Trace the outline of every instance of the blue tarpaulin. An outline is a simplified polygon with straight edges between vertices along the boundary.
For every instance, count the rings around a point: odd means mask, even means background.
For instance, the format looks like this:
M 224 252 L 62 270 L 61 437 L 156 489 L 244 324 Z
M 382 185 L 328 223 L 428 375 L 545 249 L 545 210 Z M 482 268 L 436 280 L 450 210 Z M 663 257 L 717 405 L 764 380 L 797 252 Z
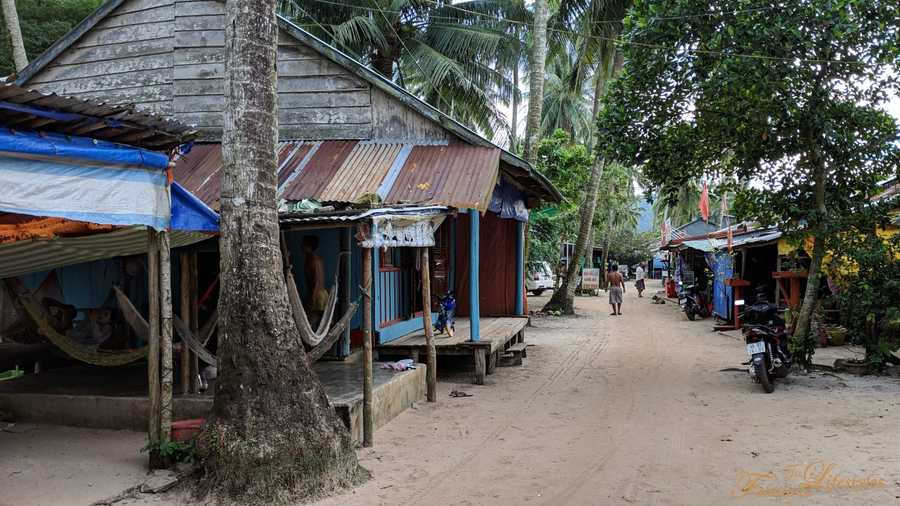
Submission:
M 513 219 L 523 222 L 528 222 L 529 212 L 524 201 L 525 197 L 523 193 L 503 178 L 501 178 L 494 190 L 487 210 L 499 214 L 501 218 L 508 219 Z
M 6 158 L 18 155 L 26 157 L 47 157 L 69 159 L 76 161 L 91 161 L 115 165 L 134 166 L 162 170 L 167 169 L 168 157 L 164 154 L 119 144 L 89 138 L 25 131 L 14 131 L 0 127 L 0 150 Z
M 170 229 L 174 230 L 208 232 L 217 232 L 219 228 L 219 216 L 198 198 L 189 192 L 176 182 L 171 184 L 171 216 Z

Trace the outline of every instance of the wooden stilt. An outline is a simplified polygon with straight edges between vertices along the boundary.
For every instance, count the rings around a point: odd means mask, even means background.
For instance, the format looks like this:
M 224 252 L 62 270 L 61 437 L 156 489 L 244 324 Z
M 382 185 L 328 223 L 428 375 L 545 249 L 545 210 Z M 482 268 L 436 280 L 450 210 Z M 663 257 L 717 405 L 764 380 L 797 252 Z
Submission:
M 159 245 L 159 271 L 160 331 L 160 361 L 161 365 L 160 404 L 160 440 L 167 442 L 170 438 L 172 418 L 173 368 L 173 338 L 171 274 L 170 245 L 170 239 L 167 231 L 162 231 L 158 233 Z
M 427 398 L 428 402 L 436 402 L 436 356 L 431 309 L 431 290 L 429 248 L 423 247 L 421 251 L 422 298 L 423 308 L 423 324 L 426 340 L 427 369 L 426 373 L 427 391 Z
M 363 446 L 370 448 L 373 444 L 373 388 L 372 325 L 372 249 L 363 249 L 362 260 L 363 317 L 363 326 L 364 330 L 363 345 L 364 350 L 363 363 Z
M 198 290 L 199 286 L 198 267 L 198 256 L 196 251 L 189 252 L 190 264 L 190 292 L 189 302 L 191 319 L 190 324 L 190 328 L 194 336 L 199 336 L 199 319 Z M 199 393 L 200 388 L 199 369 L 199 359 L 197 353 L 191 351 L 190 386 L 190 391 L 195 394 Z
M 183 252 L 179 255 L 180 273 L 180 303 L 179 314 L 181 319 L 186 325 L 190 326 L 191 322 L 190 295 L 190 261 L 187 253 Z M 190 381 L 190 350 L 182 340 L 179 356 L 180 364 L 180 380 L 179 387 L 181 396 L 189 393 Z
M 151 228 L 148 232 L 148 259 L 147 263 L 149 314 L 148 357 L 148 392 L 150 412 L 148 428 L 148 437 L 151 447 L 160 441 L 160 383 L 159 362 L 160 358 L 159 295 L 159 248 L 156 231 Z M 156 468 L 160 467 L 159 455 L 157 451 L 150 450 L 150 468 Z
M 475 377 L 475 385 L 483 385 L 485 380 L 486 370 L 486 351 L 484 347 L 477 346 L 472 348 L 474 355 Z

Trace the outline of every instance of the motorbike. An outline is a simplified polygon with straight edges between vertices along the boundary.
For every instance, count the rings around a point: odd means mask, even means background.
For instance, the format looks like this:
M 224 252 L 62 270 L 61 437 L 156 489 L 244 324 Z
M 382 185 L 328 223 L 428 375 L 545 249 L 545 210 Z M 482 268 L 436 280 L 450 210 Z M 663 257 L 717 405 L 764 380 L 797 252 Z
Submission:
M 748 366 L 748 371 L 754 382 L 761 385 L 766 393 L 773 393 L 775 386 L 775 379 L 788 377 L 793 361 L 788 345 L 788 334 L 785 328 L 785 323 L 777 314 L 777 307 L 763 299 L 748 308 L 744 314 L 746 323 L 742 326 L 747 350 L 750 360 L 744 364 Z
M 456 306 L 456 301 L 453 292 L 451 291 L 439 297 L 433 296 L 438 299 L 439 311 L 435 326 L 435 330 L 438 335 L 442 334 L 446 331 L 449 337 L 453 337 L 455 330 L 454 313 Z
M 697 316 L 704 318 L 710 316 L 708 306 L 704 297 L 700 289 L 697 285 L 689 285 L 684 287 L 679 302 L 684 312 L 689 320 L 694 321 Z

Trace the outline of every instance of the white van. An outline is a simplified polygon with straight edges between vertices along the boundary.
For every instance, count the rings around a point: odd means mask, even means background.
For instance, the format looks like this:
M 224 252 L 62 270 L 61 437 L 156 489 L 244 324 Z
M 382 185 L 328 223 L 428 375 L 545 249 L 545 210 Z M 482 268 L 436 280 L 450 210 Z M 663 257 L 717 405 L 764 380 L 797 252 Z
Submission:
M 555 288 L 555 277 L 552 272 L 549 262 L 532 262 L 528 264 L 525 283 L 526 290 L 536 296 L 540 296 L 545 290 L 551 290 Z

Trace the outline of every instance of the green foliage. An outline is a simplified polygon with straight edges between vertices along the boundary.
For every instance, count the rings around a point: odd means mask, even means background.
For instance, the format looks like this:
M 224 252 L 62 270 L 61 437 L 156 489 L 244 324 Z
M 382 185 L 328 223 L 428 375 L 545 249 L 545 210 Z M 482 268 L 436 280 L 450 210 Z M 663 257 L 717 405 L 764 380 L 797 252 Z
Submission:
M 599 125 L 606 153 L 620 160 L 642 164 L 643 174 L 655 188 L 679 188 L 702 177 L 729 176 L 754 183 L 741 193 L 738 207 L 743 217 L 798 227 L 823 224 L 846 211 L 850 203 L 870 195 L 876 182 L 897 166 L 896 122 L 882 108 L 888 97 L 898 89 L 897 79 L 887 71 L 898 64 L 898 5 L 872 0 L 834 2 L 800 1 L 770 9 L 747 9 L 746 1 L 736 0 L 715 3 L 714 15 L 682 18 L 687 14 L 711 11 L 710 3 L 698 0 L 680 0 L 664 3 L 637 1 L 624 30 L 626 70 L 613 84 Z M 827 172 L 828 217 L 815 212 L 812 178 L 816 153 L 823 157 Z
M 619 264 L 631 266 L 643 262 L 647 262 L 653 255 L 654 247 L 658 240 L 658 234 L 654 231 L 643 232 L 639 233 L 632 228 L 613 230 L 609 244 L 609 258 Z
M 899 81 L 894 73 L 900 64 L 900 5 L 879 0 L 849 0 L 835 1 L 801 0 L 760 8 L 743 0 L 725 0 L 712 4 L 704 0 L 672 0 L 664 3 L 638 0 L 626 20 L 622 46 L 626 63 L 623 75 L 611 84 L 598 124 L 599 144 L 608 157 L 641 166 L 644 177 L 653 188 L 678 188 L 700 178 L 734 178 L 747 185 L 738 195 L 734 206 L 739 218 L 777 225 L 797 237 L 811 233 L 826 238 L 840 230 L 837 224 L 874 193 L 878 181 L 896 172 L 900 153 L 897 124 L 884 110 L 887 100 L 898 92 Z
M 100 4 L 100 0 L 19 0 L 16 5 L 27 55 L 30 60 L 35 58 L 87 16 Z M 4 19 L 0 31 L 0 76 L 5 76 L 15 72 L 9 35 Z
M 865 346 L 867 360 L 876 365 L 882 365 L 889 353 L 900 345 L 900 328 L 896 327 L 900 320 L 900 234 L 887 237 L 878 236 L 877 230 L 887 226 L 884 212 L 876 205 L 864 206 L 844 219 L 846 226 L 844 231 L 830 236 L 827 243 L 832 256 L 828 270 L 832 272 L 838 287 L 835 299 L 841 312 L 842 324 L 849 329 L 851 338 Z
M 562 193 L 564 200 L 559 204 L 545 207 L 532 211 L 529 229 L 529 240 L 528 261 L 547 261 L 554 265 L 558 265 L 562 241 L 574 241 L 578 226 L 579 208 L 584 196 L 584 190 L 587 185 L 593 158 L 587 148 L 582 144 L 575 144 L 565 131 L 558 129 L 550 137 L 542 140 L 538 152 L 537 169 L 549 179 Z
M 194 463 L 197 459 L 196 446 L 194 438 L 186 442 L 174 441 L 162 441 L 155 443 L 148 442 L 141 450 L 141 452 L 157 452 L 161 457 L 167 461 L 178 463 Z

